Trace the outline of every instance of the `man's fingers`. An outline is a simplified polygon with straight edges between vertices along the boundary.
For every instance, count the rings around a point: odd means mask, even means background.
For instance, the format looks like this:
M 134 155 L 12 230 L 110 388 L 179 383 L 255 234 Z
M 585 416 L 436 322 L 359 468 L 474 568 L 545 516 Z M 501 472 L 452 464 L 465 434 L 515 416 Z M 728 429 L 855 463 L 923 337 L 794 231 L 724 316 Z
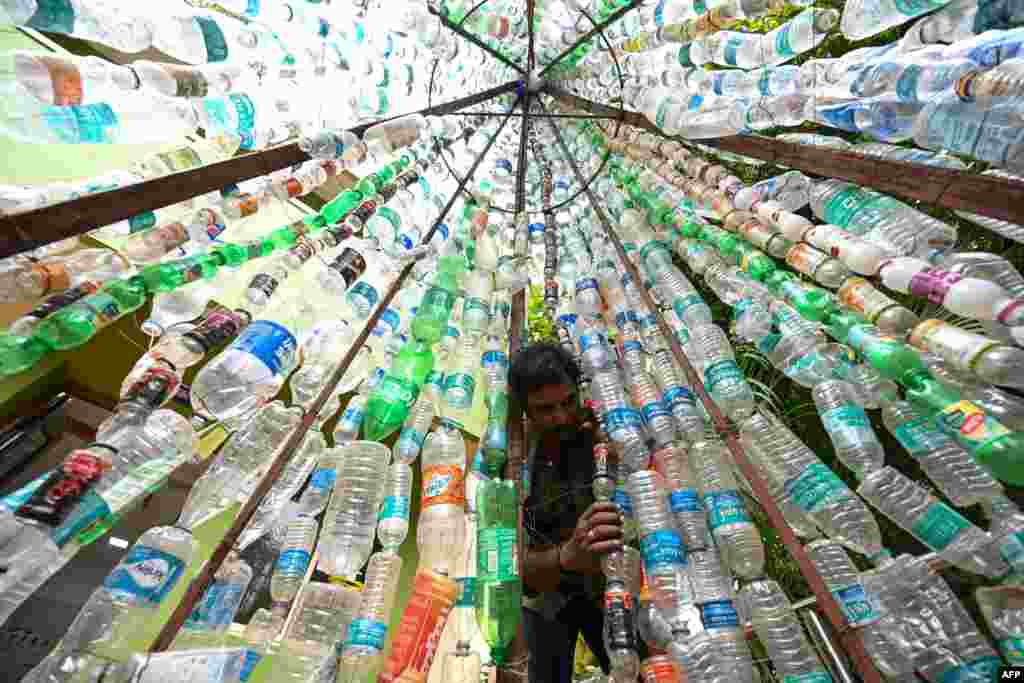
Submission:
M 595 543 L 609 539 L 621 538 L 623 534 L 621 526 L 615 525 L 602 525 L 592 528 L 587 535 L 587 545 L 590 550 Z
M 622 526 L 622 520 L 620 514 L 617 512 L 599 512 L 592 515 L 587 519 L 588 525 L 592 528 L 601 525 L 611 525 Z
M 593 514 L 604 512 L 609 512 L 618 514 L 619 510 L 618 505 L 609 501 L 603 502 L 595 502 L 589 507 L 587 509 L 581 517 L 581 519 L 589 519 Z
M 623 544 L 621 540 L 615 539 L 611 539 L 595 543 L 589 547 L 589 551 L 594 554 L 605 554 L 619 551 L 623 549 Z

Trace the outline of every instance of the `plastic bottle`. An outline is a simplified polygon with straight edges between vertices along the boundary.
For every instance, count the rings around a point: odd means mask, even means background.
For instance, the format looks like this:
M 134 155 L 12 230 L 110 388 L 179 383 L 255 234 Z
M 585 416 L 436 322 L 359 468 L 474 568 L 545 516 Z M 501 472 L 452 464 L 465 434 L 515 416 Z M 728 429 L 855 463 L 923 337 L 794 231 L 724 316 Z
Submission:
M 7 303 L 19 303 L 68 289 L 88 280 L 104 281 L 125 273 L 128 269 L 128 263 L 117 252 L 106 249 L 84 249 L 65 256 L 54 256 L 42 261 L 11 264 L 10 268 L 0 270 L 0 301 Z
M 820 416 L 838 457 L 861 480 L 867 473 L 884 466 L 885 453 L 864 410 L 858 404 L 853 386 L 841 380 L 827 380 L 814 387 L 812 394 Z
M 760 641 L 764 644 L 777 671 L 785 677 L 798 677 L 802 680 L 819 680 L 823 682 L 831 681 L 831 676 L 806 638 L 799 620 L 793 610 L 788 598 L 776 581 L 762 580 L 745 585 L 738 596 L 749 612 L 754 630 Z
M 270 586 L 274 614 L 283 619 L 303 582 L 309 565 L 313 549 L 316 543 L 318 524 L 315 519 L 303 516 L 299 516 L 290 523 L 285 533 L 284 543 L 276 563 Z
M 851 277 L 847 279 L 837 293 L 838 300 L 852 310 L 864 316 L 871 323 L 887 334 L 903 337 L 920 322 L 918 316 L 908 309 L 900 305 L 878 290 L 869 282 L 862 278 Z
M 461 546 L 465 539 L 465 495 L 464 484 L 466 460 L 465 444 L 461 433 L 453 423 L 443 419 L 440 424 L 427 438 L 424 444 L 421 460 L 423 474 L 420 513 L 417 532 L 417 544 L 420 555 L 420 566 L 447 576 L 454 576 L 454 557 L 449 549 Z
M 428 393 L 423 390 L 411 409 L 399 436 L 393 448 L 393 458 L 396 463 L 412 464 L 418 456 L 436 413 L 436 408 Z
M 991 632 L 995 637 L 998 648 L 1004 659 L 1012 666 L 1024 666 L 1024 604 L 1024 588 L 1018 585 L 1004 585 L 993 587 L 980 587 L 975 592 L 975 598 Z
M 378 521 L 377 535 L 385 552 L 396 552 L 404 541 L 408 532 L 411 490 L 413 474 L 409 464 L 395 462 L 388 467 L 384 488 L 384 499 Z
M 1002 486 L 962 448 L 948 436 L 936 428 L 930 418 L 919 411 L 908 401 L 892 401 L 882 405 L 882 419 L 887 428 L 914 459 L 919 463 L 934 485 L 958 508 L 989 500 L 1001 494 Z
M 754 411 L 754 396 L 742 372 L 736 364 L 731 344 L 722 330 L 714 324 L 707 324 L 691 329 L 691 348 L 699 349 L 700 359 L 699 366 L 704 378 L 705 388 L 727 416 L 738 421 Z
M 1020 368 L 1024 367 L 1024 349 L 1014 345 L 1002 343 L 996 339 L 968 331 L 940 320 L 931 319 L 922 322 L 909 333 L 908 340 L 911 345 L 940 357 L 953 369 L 973 375 L 986 382 L 1020 389 L 1024 387 L 1024 380 L 1021 376 Z
M 217 571 L 212 582 L 206 590 L 185 622 L 174 642 L 175 649 L 206 647 L 224 644 L 224 638 L 233 621 L 254 573 L 248 564 L 232 551 Z
M 673 443 L 654 452 L 653 456 L 658 471 L 665 479 L 669 495 L 669 504 L 677 525 L 682 541 L 690 552 L 706 547 L 710 541 L 705 512 L 700 500 L 697 479 L 692 470 L 686 450 L 679 443 Z
M 667 403 L 675 419 L 679 435 L 688 441 L 697 440 L 703 433 L 703 419 L 698 412 L 695 399 L 680 371 L 675 357 L 666 348 L 654 352 L 651 364 L 651 371 L 662 391 L 663 402 Z
M 375 678 L 382 665 L 385 644 L 398 582 L 402 566 L 402 559 L 399 555 L 377 552 L 368 560 L 361 602 L 349 627 L 339 664 L 338 683 L 362 683 Z
M 657 447 L 664 446 L 677 439 L 676 424 L 668 405 L 662 400 L 662 393 L 653 379 L 648 373 L 642 371 L 631 375 L 631 391 L 634 404 L 639 407 L 647 426 L 647 431 Z
M 443 403 L 441 411 L 443 417 L 461 426 L 465 424 L 473 406 L 480 367 L 480 337 L 465 333 L 459 340 L 456 351 L 449 365 L 449 369 L 445 377 Z
M 384 478 L 380 475 L 390 460 L 390 451 L 381 444 L 368 441 L 354 441 L 341 446 L 342 452 L 333 495 L 327 510 L 321 537 L 319 566 L 330 575 L 349 578 L 355 576 L 363 566 L 372 551 L 378 514 L 384 495 Z
M 481 483 L 477 493 L 476 506 L 479 520 L 477 534 L 477 593 L 476 614 L 481 636 L 489 647 L 493 663 L 499 666 L 506 662 L 507 648 L 516 634 L 521 612 L 522 583 L 519 572 L 516 553 L 517 498 L 515 484 L 510 480 L 493 479 Z
M 490 271 L 478 269 L 468 272 L 465 279 L 466 298 L 462 310 L 462 328 L 467 335 L 483 335 L 486 331 L 491 319 L 491 302 L 494 286 L 493 276 Z
M 972 102 L 965 102 L 956 93 L 949 93 L 935 98 L 928 103 L 914 122 L 912 134 L 914 142 L 925 149 L 946 150 L 952 153 L 969 155 L 981 160 L 990 162 L 1016 174 L 1024 173 L 1024 165 L 1015 161 L 1021 142 L 1018 136 L 1013 135 L 1013 106 L 1004 102 L 995 102 L 990 107 L 979 108 Z M 970 134 L 954 136 L 950 126 L 956 121 L 972 122 Z
M 141 325 L 141 330 L 149 336 L 159 338 L 172 326 L 196 319 L 204 311 L 217 290 L 207 281 L 199 281 L 170 292 L 160 292 L 154 295 L 150 315 Z
M 459 585 L 445 576 L 420 568 L 413 581 L 412 592 L 393 639 L 391 651 L 378 678 L 379 683 L 388 683 L 425 680 L 436 652 L 435 645 L 444 629 L 450 610 L 456 599 L 459 591 Z
M 876 508 L 950 563 L 967 571 L 994 578 L 1004 575 L 1010 569 L 991 545 L 991 537 L 892 467 L 885 467 L 866 476 L 857 492 Z

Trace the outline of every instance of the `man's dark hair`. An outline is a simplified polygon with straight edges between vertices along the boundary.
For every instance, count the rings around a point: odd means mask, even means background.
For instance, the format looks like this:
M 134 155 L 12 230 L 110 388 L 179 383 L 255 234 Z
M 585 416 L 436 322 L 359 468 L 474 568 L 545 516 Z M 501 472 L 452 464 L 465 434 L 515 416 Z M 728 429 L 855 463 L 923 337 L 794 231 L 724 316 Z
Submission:
M 515 405 L 525 409 L 528 394 L 539 387 L 562 384 L 567 384 L 574 387 L 580 376 L 580 371 L 571 354 L 557 344 L 542 342 L 532 344 L 521 349 L 512 360 L 509 372 L 509 381 L 510 397 Z

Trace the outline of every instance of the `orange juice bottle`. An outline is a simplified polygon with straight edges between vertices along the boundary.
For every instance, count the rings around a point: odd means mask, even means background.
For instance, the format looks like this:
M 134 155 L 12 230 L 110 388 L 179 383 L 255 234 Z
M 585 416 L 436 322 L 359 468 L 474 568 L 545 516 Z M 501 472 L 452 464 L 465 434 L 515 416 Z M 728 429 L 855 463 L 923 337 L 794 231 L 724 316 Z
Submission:
M 426 679 L 449 613 L 458 595 L 459 587 L 455 581 L 426 569 L 419 569 L 414 579 L 412 592 L 393 640 L 390 653 L 376 683 L 423 683 Z

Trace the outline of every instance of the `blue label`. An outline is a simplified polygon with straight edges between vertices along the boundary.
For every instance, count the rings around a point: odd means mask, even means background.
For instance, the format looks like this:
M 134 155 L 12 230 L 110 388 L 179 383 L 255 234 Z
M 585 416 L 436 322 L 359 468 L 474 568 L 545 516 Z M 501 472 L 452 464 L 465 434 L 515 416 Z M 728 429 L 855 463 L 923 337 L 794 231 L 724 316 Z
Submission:
M 42 474 L 20 488 L 0 499 L 0 509 L 9 512 L 13 514 L 20 508 L 31 498 L 33 493 L 49 480 L 54 473 L 58 472 L 59 468 L 55 468 Z
M 383 520 L 389 518 L 408 519 L 410 511 L 410 500 L 408 496 L 387 496 L 384 500 L 381 511 L 379 515 L 379 520 Z
M 73 34 L 76 15 L 75 8 L 70 0 L 37 0 L 35 11 L 25 24 L 35 30 L 69 34 Z
M 738 491 L 734 490 L 726 490 L 705 495 L 703 503 L 708 512 L 709 527 L 713 531 L 722 526 L 738 523 L 750 523 L 751 519 L 746 509 L 743 501 Z
M 636 340 L 630 340 L 623 343 L 622 347 L 624 352 L 629 351 L 635 351 L 642 352 L 643 350 L 642 344 Z
M 732 602 L 728 600 L 714 601 L 705 603 L 700 607 L 702 623 L 706 629 L 729 628 L 739 628 L 739 622 L 738 614 Z
M 198 16 L 193 17 L 193 19 L 199 27 L 203 37 L 206 49 L 208 63 L 222 62 L 226 60 L 229 52 L 226 40 L 224 34 L 219 25 L 215 20 L 209 18 Z
M 775 39 L 775 52 L 778 57 L 790 57 L 796 54 L 790 39 L 790 35 L 795 21 L 788 23 L 780 28 L 776 34 Z
M 367 312 L 374 308 L 379 300 L 379 295 L 375 287 L 365 281 L 361 280 L 353 285 L 349 293 L 349 298 L 361 298 L 365 300 Z
M 86 493 L 64 521 L 57 527 L 51 530 L 50 535 L 55 544 L 62 547 L 73 538 L 96 522 L 110 517 L 111 512 L 107 502 L 101 496 L 90 490 Z
M 39 116 L 57 136 L 60 142 L 74 144 L 108 144 L 116 141 L 116 131 L 119 126 L 117 116 L 111 107 L 105 103 L 96 104 L 45 107 Z
M 307 549 L 296 549 L 286 550 L 280 553 L 275 564 L 275 573 L 287 576 L 295 576 L 299 577 L 304 576 L 308 568 L 312 554 Z
M 658 418 L 671 418 L 672 415 L 667 405 L 661 401 L 655 401 L 644 405 L 641 409 L 642 415 L 645 422 L 649 423 Z
M 879 616 L 872 602 L 868 597 L 865 590 L 860 583 L 831 591 L 847 621 L 852 626 L 856 626 L 868 624 L 878 620 Z
M 667 564 L 681 566 L 686 564 L 686 550 L 676 531 L 671 529 L 664 529 L 646 535 L 641 541 L 641 550 L 645 571 L 650 572 L 657 566 Z
M 688 388 L 682 387 L 674 387 L 664 391 L 663 400 L 671 406 L 675 406 L 679 404 L 684 404 L 691 407 L 695 407 L 695 399 L 692 393 Z
M 334 485 L 337 477 L 336 468 L 319 468 L 315 470 L 311 477 L 310 486 L 323 491 L 333 491 Z
M 620 429 L 641 429 L 643 426 L 643 420 L 639 412 L 629 408 L 616 408 L 605 413 L 603 417 L 608 433 L 616 432 Z
M 393 309 L 388 307 L 381 314 L 378 325 L 374 331 L 379 337 L 387 332 L 389 327 L 392 334 L 396 333 L 400 326 L 400 315 Z M 380 332 L 376 332 L 379 328 Z
M 506 159 L 498 159 L 495 163 L 495 168 L 511 173 L 513 169 L 513 166 L 510 160 Z
M 215 581 L 205 592 L 186 622 L 190 628 L 197 629 L 217 630 L 229 626 L 232 622 L 242 599 L 242 586 L 237 583 L 226 581 Z
M 103 586 L 109 591 L 130 597 L 135 604 L 147 603 L 157 606 L 173 589 L 185 570 L 185 564 L 177 557 L 158 549 L 136 544 L 104 581 Z
M 495 351 L 491 350 L 484 353 L 482 357 L 482 363 L 483 367 L 487 368 L 495 366 L 502 368 L 508 368 L 509 363 L 507 354 L 501 351 Z
M 729 38 L 725 45 L 723 57 L 725 64 L 732 66 L 738 66 L 738 53 L 744 42 L 743 38 L 738 36 L 734 36 Z
M 422 446 L 426 437 L 426 435 L 413 427 L 404 427 L 401 431 L 399 438 L 399 441 L 409 443 L 414 443 L 418 448 Z
M 455 606 L 471 608 L 475 607 L 478 593 L 478 582 L 476 577 L 462 577 L 455 579 L 460 586 L 460 592 Z
M 619 506 L 625 516 L 631 517 L 633 513 L 633 508 L 628 493 L 623 489 L 617 488 L 613 494 L 611 501 Z
M 673 513 L 690 513 L 703 512 L 698 493 L 694 488 L 690 490 L 679 490 L 671 492 L 670 497 L 670 505 Z
M 232 345 L 234 350 L 245 352 L 255 357 L 260 361 L 275 375 L 279 374 L 285 365 L 290 365 L 296 351 L 297 345 L 296 339 L 288 329 L 275 322 L 264 320 L 258 320 L 249 324 L 241 333 Z
M 261 0 L 247 0 L 247 6 L 245 12 L 246 15 L 252 17 L 258 16 L 260 12 L 260 8 Z
M 597 291 L 599 287 L 597 280 L 594 278 L 583 278 L 576 281 L 575 290 L 577 295 L 584 291 L 592 289 Z
M 369 619 L 361 618 L 352 620 L 349 626 L 348 635 L 346 646 L 357 646 L 370 648 L 377 651 L 382 651 L 384 646 L 388 627 L 385 623 Z
M 591 348 L 602 346 L 606 346 L 607 342 L 602 334 L 598 332 L 593 332 L 593 333 L 581 335 L 579 340 L 579 344 L 581 352 L 585 352 Z
M 528 225 L 528 234 L 532 235 L 535 234 L 542 234 L 545 232 L 546 228 L 545 224 L 541 223 L 533 223 Z
M 239 675 L 239 682 L 246 683 L 250 678 L 262 658 L 262 654 L 257 651 L 246 649 L 244 660 Z
M 849 490 L 844 482 L 827 466 L 820 462 L 810 464 L 796 478 L 784 483 L 784 494 L 788 498 L 802 510 L 813 513 L 835 500 L 846 498 L 850 495 Z
M 1002 660 L 997 656 L 985 656 L 945 671 L 941 676 L 939 683 L 986 683 L 997 680 L 997 673 L 1002 666 Z

